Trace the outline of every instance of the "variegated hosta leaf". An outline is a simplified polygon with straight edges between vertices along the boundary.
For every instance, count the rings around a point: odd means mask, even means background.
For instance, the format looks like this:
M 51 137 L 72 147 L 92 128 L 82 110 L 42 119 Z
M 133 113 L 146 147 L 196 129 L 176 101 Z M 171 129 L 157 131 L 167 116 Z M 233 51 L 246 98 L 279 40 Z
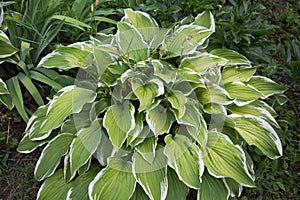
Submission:
M 230 67 L 225 67 L 222 71 L 222 76 L 221 83 L 224 84 L 236 81 L 245 82 L 249 80 L 253 75 L 256 71 L 257 68 L 255 67 L 246 67 L 228 66 Z
M 90 170 L 77 177 L 76 179 L 69 183 L 71 186 L 68 192 L 69 198 L 69 199 L 74 200 L 89 200 L 88 191 L 89 184 L 90 184 L 92 180 L 96 177 L 97 173 L 100 171 L 100 167 L 98 166 L 92 165 Z
M 131 196 L 130 200 L 149 200 L 148 196 L 147 195 L 142 188 L 142 187 L 137 184 L 135 190 L 134 194 Z
M 90 66 L 92 62 L 91 52 L 83 49 L 81 48 L 70 46 L 61 46 L 56 49 L 56 50 L 42 58 L 38 65 L 38 67 L 52 68 L 57 68 L 63 70 L 67 70 L 78 67 L 81 68 L 86 68 Z
M 135 147 L 136 151 L 142 155 L 142 156 L 147 162 L 152 163 L 155 157 L 155 153 L 157 145 L 158 138 L 152 137 L 148 137 L 150 138 L 146 138 L 142 143 Z
M 187 126 L 187 129 L 190 135 L 203 147 L 206 145 L 207 139 L 207 126 L 205 121 L 196 104 L 194 104 L 190 102 L 189 101 L 186 105 L 185 103 L 185 112 L 182 118 L 181 118 L 177 120 L 179 124 L 182 124 Z
M 132 79 L 131 81 L 133 93 L 136 95 L 140 102 L 139 111 L 140 112 L 144 110 L 147 110 L 153 104 L 155 97 L 159 96 L 159 95 L 163 94 L 164 90 L 163 83 L 158 79 L 150 80 L 149 82 L 145 83 L 140 79 Z
M 229 83 L 224 86 L 226 90 L 229 94 L 231 98 L 235 99 L 234 103 L 239 106 L 242 106 L 250 103 L 259 98 L 263 97 L 264 95 L 255 88 L 253 86 L 242 83 L 237 81 L 238 82 L 233 82 Z
M 34 150 L 48 142 L 53 139 L 56 135 L 54 132 L 53 134 L 49 135 L 51 136 L 43 140 L 32 140 L 29 138 L 29 134 L 27 134 L 23 137 L 18 146 L 17 151 L 21 153 L 30 153 L 34 151 Z
M 206 53 L 202 53 L 192 57 L 187 57 L 183 59 L 182 60 L 180 64 L 179 68 L 187 68 L 199 73 L 205 73 L 206 70 L 210 68 L 215 67 L 219 65 L 223 65 L 227 63 L 227 60 L 223 58 L 210 54 Z
M 205 172 L 202 177 L 202 182 L 200 185 L 200 189 L 198 190 L 197 199 L 200 200 L 217 200 L 215 199 L 222 200 L 227 200 L 229 197 L 229 192 L 227 188 L 224 183 L 223 179 L 214 177 L 212 176 L 207 172 Z
M 240 106 L 232 105 L 228 106 L 227 109 L 229 109 L 232 114 L 237 114 L 242 116 L 245 115 L 252 115 L 258 117 L 260 117 L 267 121 L 270 124 L 278 128 L 280 127 L 274 118 L 267 109 L 261 106 L 256 106 L 252 103 L 247 105 L 239 107 Z
M 268 78 L 261 76 L 254 76 L 246 83 L 251 85 L 254 87 L 265 96 L 263 97 L 266 98 L 274 94 L 280 94 L 284 92 L 287 88 L 282 85 L 280 85 L 277 83 Z
M 150 128 L 154 134 L 156 136 L 160 135 L 164 133 L 168 133 L 170 129 L 173 122 L 174 122 L 175 118 L 173 114 L 169 109 L 162 106 L 163 105 L 159 105 L 157 106 L 151 110 L 147 111 L 146 116 L 146 120 Z
M 131 9 L 125 9 L 125 16 L 123 19 L 124 22 L 127 22 L 134 26 L 142 35 L 145 42 L 146 42 L 149 44 L 153 39 L 156 34 L 159 30 L 158 24 L 157 23 L 149 14 L 142 12 L 138 11 L 134 11 Z
M 182 135 L 175 135 L 172 139 L 172 134 L 165 137 L 166 146 L 165 146 L 164 152 L 168 159 L 168 165 L 175 170 L 180 180 L 184 182 L 188 186 L 195 189 L 199 189 L 202 173 L 203 175 L 204 167 L 203 162 L 201 156 L 201 152 L 198 146 L 191 142 L 186 136 Z
M 133 60 L 136 61 L 146 60 L 149 56 L 149 48 L 148 44 L 144 41 L 140 32 L 132 25 L 126 22 L 118 22 L 117 27 L 118 25 L 117 39 L 119 47 L 124 54 L 125 57 L 128 57 Z
M 49 103 L 49 105 L 45 119 L 45 120 L 42 124 L 40 129 L 39 132 L 43 133 L 54 129 L 60 126 L 67 117 L 71 114 L 80 112 L 83 106 L 87 103 L 93 102 L 94 101 L 96 97 L 96 93 L 94 91 L 87 89 L 74 86 L 67 86 L 59 91 L 59 95 L 54 97 Z
M 59 170 L 54 174 L 46 180 L 44 182 L 40 188 L 37 197 L 38 200 L 48 200 L 46 199 L 57 200 L 69 199 L 76 200 L 88 200 L 88 186 L 89 184 L 97 174 L 99 170 L 99 168 L 95 166 L 93 166 L 88 172 L 81 175 L 71 182 L 67 183 L 64 179 L 63 171 L 61 169 Z
M 102 134 L 101 139 L 96 151 L 96 157 L 100 164 L 100 165 L 105 166 L 107 166 L 108 162 L 108 159 L 112 156 L 114 148 L 114 147 L 109 138 L 106 134 Z
M 109 199 L 113 199 L 128 200 L 132 195 L 136 186 L 136 181 L 132 173 L 132 163 L 125 161 L 120 158 L 115 158 L 110 158 L 108 166 L 104 169 L 98 173 L 98 174 L 90 184 L 89 187 L 89 198 L 95 200 Z
M 1 50 L 0 55 L 0 59 L 9 57 L 18 52 L 18 49 L 12 45 L 5 33 L 1 30 L 0 31 L 0 48 Z
M 102 77 L 104 74 L 105 70 L 107 70 L 108 66 L 113 63 L 116 59 L 116 56 L 113 54 L 115 53 L 110 50 L 115 48 L 111 47 L 112 48 L 108 50 L 104 47 L 106 46 L 96 46 L 93 50 L 93 55 L 95 59 L 96 68 L 98 73 L 99 77 Z
M 154 71 L 154 75 L 158 77 L 164 81 L 168 84 L 175 81 L 176 79 L 177 74 L 174 67 L 169 64 L 170 63 L 165 63 L 159 60 L 158 60 L 154 59 L 156 60 L 151 60 L 151 64 L 153 65 Z
M 74 135 L 70 133 L 63 133 L 58 135 L 53 139 L 52 139 L 44 149 L 38 161 L 37 162 L 34 173 L 36 179 L 38 180 L 42 180 L 52 175 L 59 164 L 61 160 L 61 157 L 65 155 L 68 151 L 72 141 L 73 141 Z
M 253 181 L 254 181 L 253 177 L 249 174 L 246 164 L 246 158 L 245 154 L 242 149 L 238 146 L 233 144 L 229 138 L 225 135 L 221 133 L 210 131 L 208 134 L 208 141 L 205 149 L 203 149 L 203 160 L 205 165 L 209 171 L 211 175 L 212 175 L 218 178 L 223 177 L 229 177 L 246 186 L 252 187 L 255 186 Z
M 227 105 L 233 102 L 229 98 L 229 94 L 225 89 L 218 85 L 214 84 L 215 85 L 209 86 L 206 89 L 202 88 L 197 91 L 197 96 L 200 102 L 204 105 L 210 103 L 214 103 L 222 105 Z
M 134 141 L 136 139 L 139 137 L 140 137 L 140 135 L 144 127 L 144 123 L 143 123 L 145 119 L 145 117 L 144 113 L 140 113 L 140 114 L 135 115 L 135 128 L 129 132 L 127 139 L 127 145 L 131 145 Z M 145 135 L 147 136 L 149 132 L 148 130 L 148 133 Z
M 124 103 L 111 105 L 105 114 L 103 121 L 103 125 L 106 129 L 110 138 L 110 139 L 114 146 L 120 148 L 126 139 L 130 131 L 134 129 L 135 127 L 135 121 L 134 114 L 135 110 L 133 106 L 129 101 L 125 101 Z
M 151 200 L 163 200 L 166 198 L 168 189 L 167 170 L 167 159 L 160 148 L 156 153 L 155 158 L 151 165 L 150 163 L 149 163 L 145 160 L 143 158 L 139 153 L 135 152 L 133 156 L 133 169 L 134 175 L 137 181 L 142 187 L 145 192 Z
M 0 95 L 6 94 L 10 94 L 9 93 L 8 89 L 4 81 L 0 78 Z
M 187 186 L 181 181 L 179 179 L 176 173 L 173 169 L 169 168 L 167 170 L 168 188 L 168 193 L 166 199 L 167 200 L 175 200 L 173 199 L 180 200 L 186 200 L 189 190 Z
M 48 104 L 38 108 L 31 117 L 28 122 L 26 128 L 25 132 L 28 134 L 29 138 L 29 139 L 34 141 L 46 139 L 51 133 L 51 130 L 43 132 L 40 131 L 40 129 L 46 118 L 47 111 L 49 107 L 49 104 Z
M 251 65 L 251 62 L 244 56 L 240 54 L 235 51 L 228 49 L 215 49 L 213 50 L 209 53 L 225 59 L 229 61 L 225 64 L 228 65 L 247 65 L 247 66 Z
M 280 140 L 277 134 L 270 124 L 267 123 L 264 119 L 250 115 L 246 115 L 242 116 L 238 115 L 231 115 L 231 117 L 235 122 L 236 123 L 234 127 L 245 140 L 248 144 L 253 145 L 254 145 L 259 148 L 262 152 L 270 158 L 275 159 L 281 156 L 282 154 L 282 145 Z
M 45 199 L 60 200 L 67 199 L 68 193 L 69 188 L 70 190 L 70 186 L 69 184 L 65 182 L 62 169 L 60 169 L 54 174 L 50 177 L 46 179 L 40 188 L 37 195 L 37 200 L 47 200 Z
M 162 46 L 160 53 L 161 58 L 166 59 L 166 58 L 170 58 L 178 56 L 182 56 L 190 54 L 193 54 L 200 45 L 202 45 L 213 32 L 213 31 L 202 26 L 194 25 L 195 24 L 191 24 L 189 25 L 184 25 L 178 28 L 175 32 L 171 34 L 166 37 Z
M 239 197 L 241 195 L 242 191 L 242 185 L 237 182 L 234 180 L 230 178 L 227 178 L 223 179 L 223 180 L 230 192 L 230 196 L 235 197 Z
M 205 11 L 197 15 L 193 24 L 197 25 L 202 26 L 211 30 L 214 32 L 215 30 L 215 23 L 214 18 L 211 12 L 207 11 Z
M 171 104 L 175 111 L 174 110 L 177 119 L 178 119 L 182 118 L 185 113 L 185 104 L 187 103 L 187 99 L 183 93 L 181 91 L 173 90 L 169 96 L 168 95 L 167 99 Z
M 87 162 L 92 155 L 96 150 L 100 142 L 101 137 L 103 134 L 102 128 L 100 124 L 100 120 L 94 120 L 90 126 L 86 128 L 82 128 L 77 134 L 72 143 L 70 149 L 70 169 L 71 177 L 73 177 L 78 169 Z

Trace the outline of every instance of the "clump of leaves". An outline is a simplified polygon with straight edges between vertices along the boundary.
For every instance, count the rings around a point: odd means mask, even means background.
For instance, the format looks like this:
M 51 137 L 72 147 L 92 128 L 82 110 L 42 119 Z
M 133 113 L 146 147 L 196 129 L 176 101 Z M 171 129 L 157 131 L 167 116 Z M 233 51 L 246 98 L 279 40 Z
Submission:
M 281 94 L 286 88 L 265 77 L 254 75 L 257 68 L 252 66 L 247 58 L 236 52 L 228 49 L 214 49 L 207 53 L 208 38 L 215 30 L 214 18 L 210 12 L 204 12 L 198 15 L 192 23 L 169 29 L 160 29 L 155 20 L 146 13 L 126 9 L 124 18 L 117 24 L 118 30 L 115 35 L 102 35 L 102 40 L 95 39 L 85 42 L 60 47 L 42 59 L 39 68 L 55 68 L 66 70 L 78 67 L 84 71 L 80 73 L 75 84 L 61 89 L 46 105 L 39 108 L 30 119 L 26 129 L 26 134 L 17 149 L 21 152 L 28 153 L 43 145 L 45 146 L 35 168 L 35 179 L 45 180 L 38 193 L 38 199 L 185 199 L 190 189 L 198 190 L 197 199 L 227 199 L 231 196 L 239 196 L 243 186 L 255 187 L 251 156 L 247 152 L 247 145 L 254 145 L 270 158 L 275 159 L 282 155 L 282 147 L 276 131 L 279 127 L 275 119 L 276 112 L 263 100 L 274 94 Z M 63 156 L 63 169 L 57 169 Z

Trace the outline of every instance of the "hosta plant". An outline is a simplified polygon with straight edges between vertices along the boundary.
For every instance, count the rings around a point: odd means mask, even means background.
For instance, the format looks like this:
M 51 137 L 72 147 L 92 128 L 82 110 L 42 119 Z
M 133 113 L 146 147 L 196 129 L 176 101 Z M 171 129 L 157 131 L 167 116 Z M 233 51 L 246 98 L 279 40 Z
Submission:
M 39 108 L 29 120 L 25 135 L 18 148 L 20 152 L 28 153 L 43 145 L 43 149 L 34 172 L 36 180 L 44 181 L 38 193 L 37 199 L 132 199 L 186 199 L 190 190 L 197 191 L 197 199 L 227 199 L 231 196 L 239 196 L 243 186 L 254 187 L 254 174 L 251 157 L 247 152 L 247 145 L 253 145 L 272 160 L 282 155 L 281 143 L 276 132 L 279 128 L 275 119 L 276 113 L 264 100 L 273 94 L 283 92 L 285 88 L 265 77 L 255 75 L 256 69 L 245 57 L 234 51 L 227 49 L 215 49 L 209 52 L 205 51 L 209 37 L 215 30 L 213 15 L 207 11 L 199 14 L 193 23 L 169 29 L 160 29 L 155 20 L 145 13 L 126 9 L 124 18 L 117 24 L 118 32 L 114 35 L 101 35 L 102 40 L 93 38 L 89 41 L 60 47 L 42 59 L 38 67 L 66 70 L 73 68 L 81 68 L 75 84 L 62 88 L 46 105 Z

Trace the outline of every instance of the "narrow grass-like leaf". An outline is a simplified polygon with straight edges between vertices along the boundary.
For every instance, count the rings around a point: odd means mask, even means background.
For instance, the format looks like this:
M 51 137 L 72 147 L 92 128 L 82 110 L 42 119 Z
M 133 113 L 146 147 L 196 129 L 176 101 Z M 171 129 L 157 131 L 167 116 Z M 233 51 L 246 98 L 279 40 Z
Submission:
M 17 76 L 18 78 L 26 88 L 32 96 L 38 105 L 40 106 L 44 105 L 43 99 L 42 98 L 38 90 L 33 83 L 30 78 L 25 75 L 26 74 L 20 73 Z
M 29 118 L 25 110 L 22 93 L 21 90 L 17 76 L 16 76 L 6 81 L 7 86 L 11 96 L 12 102 L 15 106 L 18 112 L 24 121 L 26 122 L 30 119 Z

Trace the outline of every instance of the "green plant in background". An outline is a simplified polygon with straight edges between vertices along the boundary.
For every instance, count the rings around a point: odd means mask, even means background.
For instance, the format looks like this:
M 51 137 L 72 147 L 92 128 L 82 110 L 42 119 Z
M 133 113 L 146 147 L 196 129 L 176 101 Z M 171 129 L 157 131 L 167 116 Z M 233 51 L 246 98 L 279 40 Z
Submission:
M 185 199 L 190 189 L 197 189 L 197 199 L 227 199 L 231 196 L 239 196 L 243 186 L 250 187 L 255 186 L 251 156 L 247 151 L 247 145 L 253 145 L 270 158 L 275 159 L 282 155 L 281 143 L 276 132 L 279 128 L 275 118 L 276 112 L 263 100 L 274 94 L 281 94 L 286 88 L 265 77 L 254 75 L 256 70 L 245 57 L 234 51 L 227 49 L 214 49 L 207 53 L 208 38 L 215 30 L 214 18 L 210 12 L 204 12 L 198 15 L 192 23 L 169 29 L 160 29 L 155 20 L 147 14 L 126 9 L 124 18 L 117 23 L 118 29 L 116 35 L 102 35 L 102 40 L 92 38 L 90 41 L 60 47 L 42 59 L 37 68 L 55 68 L 66 70 L 80 67 L 84 71 L 79 74 L 76 84 L 62 88 L 46 105 L 39 107 L 29 120 L 25 135 L 18 148 L 18 152 L 29 153 L 46 144 L 35 168 L 35 179 L 45 180 L 38 193 L 38 199 L 167 199 Z M 57 169 L 63 156 L 63 169 Z
M 66 8 L 63 3 L 69 3 L 56 0 L 48 1 L 33 0 L 33 1 L 0 2 L 0 28 L 0 45 L 1 49 L 0 56 L 0 101 L 10 109 L 16 108 L 23 120 L 27 122 L 29 117 L 32 113 L 32 105 L 24 105 L 23 88 L 20 84 L 21 83 L 39 106 L 44 104 L 43 98 L 45 94 L 49 94 L 49 87 L 45 87 L 46 84 L 56 91 L 65 86 L 73 83 L 74 79 L 69 76 L 61 75 L 53 70 L 40 68 L 36 69 L 36 64 L 39 60 L 41 55 L 44 51 L 49 52 L 51 48 L 51 42 L 70 42 L 59 36 L 61 32 L 65 32 L 72 33 L 74 29 L 84 33 L 86 29 L 91 31 L 86 31 L 88 35 L 92 32 L 97 32 L 97 27 L 102 20 L 111 23 L 115 23 L 114 21 L 104 17 L 101 12 L 92 9 L 87 4 L 94 5 L 89 1 L 75 1 L 69 10 L 61 11 L 60 7 Z M 77 36 L 74 40 L 78 40 L 83 33 L 75 32 Z M 66 14 L 70 14 L 70 16 L 65 16 Z M 72 27 L 73 29 L 67 28 L 65 27 Z M 112 14 L 108 10 L 108 14 Z M 65 15 L 60 15 L 61 12 Z

